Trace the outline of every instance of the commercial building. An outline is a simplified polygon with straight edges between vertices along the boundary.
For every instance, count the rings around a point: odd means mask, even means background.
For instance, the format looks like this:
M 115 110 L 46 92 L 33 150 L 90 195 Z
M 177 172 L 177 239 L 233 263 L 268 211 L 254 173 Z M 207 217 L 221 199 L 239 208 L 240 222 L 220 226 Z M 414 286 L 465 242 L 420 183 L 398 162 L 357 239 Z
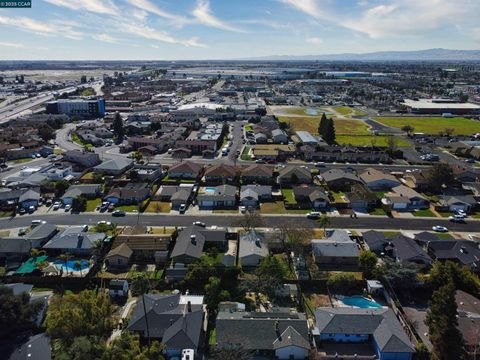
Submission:
M 105 114 L 105 103 L 104 99 L 87 100 L 85 99 L 60 99 L 55 101 L 49 102 L 46 103 L 46 112 L 49 114 L 65 114 L 71 116 L 75 116 L 83 118 L 103 117 Z
M 403 103 L 411 113 L 426 114 L 454 114 L 458 115 L 469 114 L 480 114 L 480 106 L 470 103 L 462 103 L 449 99 L 405 99 Z

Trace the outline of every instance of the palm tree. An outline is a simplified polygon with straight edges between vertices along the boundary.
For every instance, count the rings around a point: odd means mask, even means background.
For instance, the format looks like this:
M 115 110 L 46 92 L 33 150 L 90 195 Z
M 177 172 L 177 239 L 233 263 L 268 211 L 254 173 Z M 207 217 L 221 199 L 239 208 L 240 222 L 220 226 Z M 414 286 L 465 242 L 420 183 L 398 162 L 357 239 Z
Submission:
M 327 226 L 329 226 L 331 222 L 329 217 L 325 214 L 324 215 L 323 213 L 318 222 L 319 222 L 320 227 L 322 227 L 324 232 L 324 236 L 326 236 L 326 230 Z
M 65 270 L 66 270 L 68 276 L 68 261 L 70 257 L 70 254 L 68 253 L 64 253 L 59 256 L 59 259 L 63 261 L 65 266 Z
M 38 257 L 45 255 L 45 252 L 46 251 L 35 248 L 32 248 L 30 251 L 30 255 L 32 258 L 34 263 L 35 263 Z

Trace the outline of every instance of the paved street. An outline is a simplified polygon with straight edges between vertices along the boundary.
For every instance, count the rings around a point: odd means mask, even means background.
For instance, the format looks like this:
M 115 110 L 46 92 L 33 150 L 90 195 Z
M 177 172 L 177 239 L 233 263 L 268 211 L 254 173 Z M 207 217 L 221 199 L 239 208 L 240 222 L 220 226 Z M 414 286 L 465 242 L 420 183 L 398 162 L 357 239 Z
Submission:
M 104 220 L 114 222 L 120 225 L 134 225 L 138 222 L 143 225 L 150 226 L 186 226 L 191 225 L 193 221 L 203 221 L 209 226 L 213 225 L 222 226 L 233 226 L 242 215 L 223 214 L 187 215 L 165 215 L 129 214 L 124 217 L 114 217 L 110 214 L 98 214 L 94 213 L 80 214 L 67 214 L 60 212 L 55 214 L 43 215 L 26 215 L 0 219 L 0 228 L 4 229 L 29 226 L 34 219 L 44 220 L 59 225 L 94 225 L 99 221 Z M 397 218 L 375 217 L 371 216 L 354 219 L 347 217 L 330 217 L 331 223 L 330 228 L 365 229 L 420 230 L 430 230 L 435 225 L 444 225 L 454 232 L 480 232 L 480 220 L 474 220 L 468 219 L 466 224 L 454 224 L 447 219 L 433 218 Z M 307 219 L 304 215 L 263 215 L 266 227 L 275 227 L 284 222 L 291 221 L 300 226 L 317 226 L 316 221 Z

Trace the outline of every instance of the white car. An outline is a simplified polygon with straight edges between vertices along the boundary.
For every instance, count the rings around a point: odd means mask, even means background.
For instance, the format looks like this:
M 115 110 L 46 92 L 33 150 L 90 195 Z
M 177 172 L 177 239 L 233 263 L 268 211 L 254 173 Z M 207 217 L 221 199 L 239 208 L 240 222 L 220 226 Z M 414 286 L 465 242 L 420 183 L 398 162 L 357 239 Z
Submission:
M 319 219 L 321 217 L 321 213 L 319 212 L 310 212 L 306 214 L 306 217 L 310 219 Z
M 57 210 L 60 209 L 61 205 L 62 204 L 58 201 L 56 201 L 53 205 L 53 210 Z
M 240 206 L 239 209 L 241 213 L 245 213 L 246 211 L 246 207 L 244 206 Z
M 198 221 L 196 221 L 194 222 L 193 223 L 194 226 L 206 227 L 206 224 L 204 222 Z
M 105 225 L 110 226 L 111 224 L 111 222 L 107 221 L 106 221 L 102 220 L 104 221 L 99 221 L 98 220 L 97 225 Z
M 445 233 L 446 232 L 448 232 L 448 228 L 445 228 L 447 227 L 436 225 L 438 226 L 433 226 L 432 229 L 433 231 Z
M 449 217 L 450 221 L 454 222 L 458 222 L 462 223 L 465 222 L 465 216 L 461 215 L 454 215 Z
M 69 204 L 68 203 L 65 207 L 65 212 L 67 212 L 71 210 L 71 205 Z

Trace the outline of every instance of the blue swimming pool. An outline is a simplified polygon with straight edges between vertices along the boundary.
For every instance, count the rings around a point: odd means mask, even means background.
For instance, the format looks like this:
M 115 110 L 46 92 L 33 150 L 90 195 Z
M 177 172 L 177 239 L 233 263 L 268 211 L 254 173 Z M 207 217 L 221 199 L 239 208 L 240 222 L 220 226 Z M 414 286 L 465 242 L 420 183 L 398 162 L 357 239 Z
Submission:
M 66 264 L 63 260 L 57 260 L 53 262 L 56 265 L 64 271 L 75 272 L 84 270 L 89 268 L 89 261 L 85 260 L 68 260 Z M 76 268 L 75 265 L 78 261 L 79 262 L 81 266 L 81 268 Z
M 382 305 L 374 301 L 364 297 L 360 296 L 353 296 L 351 297 L 345 297 L 341 300 L 345 305 L 357 307 L 362 308 L 382 308 Z
M 216 188 L 214 187 L 205 187 L 204 191 L 207 193 L 214 193 L 216 190 Z

